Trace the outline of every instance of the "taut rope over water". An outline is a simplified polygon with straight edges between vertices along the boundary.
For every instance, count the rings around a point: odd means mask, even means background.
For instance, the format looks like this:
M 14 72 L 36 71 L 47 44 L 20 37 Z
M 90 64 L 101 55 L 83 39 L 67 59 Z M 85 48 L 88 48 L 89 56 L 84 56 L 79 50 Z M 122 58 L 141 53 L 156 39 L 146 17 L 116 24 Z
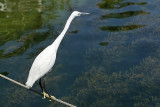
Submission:
M 0 73 L 0 77 L 1 77 L 8 80 L 9 81 L 22 87 L 29 90 L 42 96 L 43 96 L 43 94 L 39 92 L 32 89 L 31 89 L 25 85 L 19 82 L 5 76 L 1 74 Z M 63 101 L 54 97 L 51 97 L 51 99 L 63 104 L 71 107 L 77 107 L 73 105 Z M 44 95 L 48 98 L 50 98 L 48 94 L 46 94 Z

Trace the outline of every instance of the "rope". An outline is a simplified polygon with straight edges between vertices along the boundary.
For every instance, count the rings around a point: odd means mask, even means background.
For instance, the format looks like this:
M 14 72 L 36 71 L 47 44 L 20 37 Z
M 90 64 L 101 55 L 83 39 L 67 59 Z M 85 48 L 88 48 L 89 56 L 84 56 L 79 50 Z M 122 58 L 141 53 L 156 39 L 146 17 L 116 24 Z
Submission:
M 31 89 L 25 85 L 12 79 L 5 76 L 1 74 L 0 73 L 0 77 L 4 78 L 8 80 L 13 83 L 18 85 L 31 91 L 38 94 L 43 96 L 43 94 L 32 89 Z M 77 107 L 73 105 L 63 101 L 54 97 L 51 97 L 51 99 L 63 104 L 71 107 Z M 48 98 L 49 98 L 49 95 L 47 94 L 44 95 Z

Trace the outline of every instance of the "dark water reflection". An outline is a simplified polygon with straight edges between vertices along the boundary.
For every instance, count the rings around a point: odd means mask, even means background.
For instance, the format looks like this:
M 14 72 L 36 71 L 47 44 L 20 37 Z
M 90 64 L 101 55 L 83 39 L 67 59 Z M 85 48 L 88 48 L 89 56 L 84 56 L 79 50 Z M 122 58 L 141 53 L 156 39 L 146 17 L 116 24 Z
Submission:
M 0 74 L 7 76 L 9 73 L 7 72 L 0 72 Z
M 102 0 L 100 1 L 102 2 L 97 4 L 99 8 L 106 9 L 118 9 L 129 6 L 136 5 L 145 5 L 148 3 L 146 2 L 122 2 L 126 0 L 111 0 L 113 1 L 109 0 Z
M 148 12 L 146 12 L 139 10 L 140 11 L 136 10 L 134 11 L 130 11 L 118 13 L 112 13 L 104 15 L 103 15 L 99 18 L 101 19 L 104 20 L 102 19 L 115 18 L 126 18 L 139 15 L 145 15 L 150 13 Z
M 98 28 L 103 31 L 117 32 L 122 31 L 126 31 L 138 29 L 146 26 L 144 25 L 130 25 L 126 26 L 105 26 Z
M 108 46 L 110 44 L 107 42 L 103 42 L 99 43 L 101 46 Z
M 147 2 L 136 2 L 138 3 L 134 2 L 124 2 L 126 3 L 121 3 L 119 6 L 119 8 L 122 8 L 127 6 L 136 5 L 147 5 Z
M 91 13 L 90 15 L 76 18 L 72 23 L 68 32 L 63 40 L 58 52 L 56 63 L 52 70 L 48 75 L 46 79 L 47 88 L 51 94 L 63 100 L 78 106 L 79 107 L 142 107 L 159 107 L 160 97 L 160 78 L 160 67 L 160 40 L 159 19 L 160 1 L 156 0 L 146 1 L 142 0 L 138 1 L 130 0 L 79 0 L 48 0 L 44 1 L 26 0 L 17 1 L 13 0 L 1 0 L 0 5 L 0 73 L 12 78 L 22 83 L 25 83 L 27 78 L 28 72 L 34 59 L 44 48 L 52 43 L 62 30 L 67 18 L 73 10 L 85 11 Z M 1 78 L 0 79 L 1 90 L 0 97 L 0 106 L 11 107 L 11 106 L 44 107 L 59 107 L 63 105 L 55 102 L 52 103 L 47 100 L 42 100 L 41 97 L 26 90 Z M 37 82 L 33 88 L 40 92 L 40 90 Z
M 79 32 L 80 31 L 77 30 L 69 32 L 70 33 L 75 34 Z

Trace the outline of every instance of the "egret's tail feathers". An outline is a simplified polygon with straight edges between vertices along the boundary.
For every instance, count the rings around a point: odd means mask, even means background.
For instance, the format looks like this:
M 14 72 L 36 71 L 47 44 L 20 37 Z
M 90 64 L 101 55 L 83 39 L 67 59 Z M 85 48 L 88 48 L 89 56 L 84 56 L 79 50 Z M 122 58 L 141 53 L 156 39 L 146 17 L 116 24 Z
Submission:
M 27 81 L 26 84 L 27 87 L 31 88 L 32 87 L 34 83 L 29 81 Z

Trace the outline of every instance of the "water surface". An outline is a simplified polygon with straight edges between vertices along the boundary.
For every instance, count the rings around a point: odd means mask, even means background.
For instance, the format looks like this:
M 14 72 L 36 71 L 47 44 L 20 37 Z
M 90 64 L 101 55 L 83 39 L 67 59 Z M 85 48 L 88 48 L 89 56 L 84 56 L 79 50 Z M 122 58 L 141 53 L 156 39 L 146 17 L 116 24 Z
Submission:
M 75 18 L 71 25 L 58 50 L 56 62 L 52 70 L 48 75 L 46 79 L 47 88 L 51 94 L 58 98 L 78 106 L 81 107 L 122 107 L 126 106 L 133 107 L 141 107 L 145 106 L 156 107 L 160 106 L 160 78 L 160 36 L 159 38 L 160 31 L 159 8 L 160 0 L 103 0 L 59 0 L 61 1 L 53 0 L 36 0 L 22 0 L 18 1 L 12 0 L 0 0 L 0 73 L 16 80 L 22 83 L 25 83 L 28 75 L 28 72 L 35 58 L 44 48 L 52 43 L 61 32 L 69 15 L 75 10 L 87 12 L 92 14 Z M 24 107 L 31 107 L 40 106 L 38 107 L 64 106 L 55 102 L 49 102 L 48 99 L 44 100 L 39 96 L 1 78 L 0 79 L 1 90 L 0 97 L 0 106 L 11 107 L 9 106 L 15 107 L 19 106 Z M 37 83 L 34 84 L 33 89 L 41 91 Z

